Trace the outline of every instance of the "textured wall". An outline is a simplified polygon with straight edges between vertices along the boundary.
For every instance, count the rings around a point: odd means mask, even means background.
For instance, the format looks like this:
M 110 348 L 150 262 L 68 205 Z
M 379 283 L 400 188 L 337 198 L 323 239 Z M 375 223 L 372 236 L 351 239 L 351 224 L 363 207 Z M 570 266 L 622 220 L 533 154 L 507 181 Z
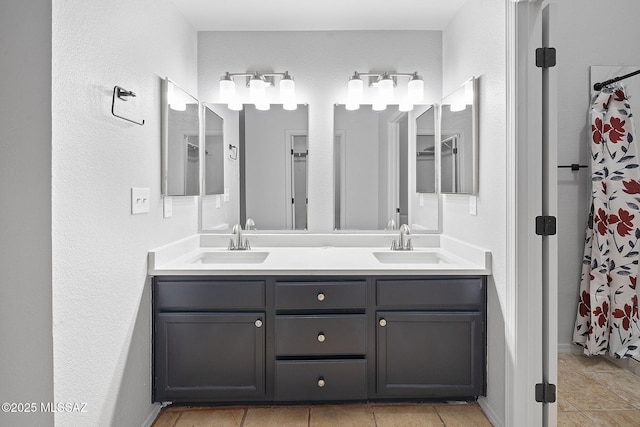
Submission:
M 0 403 L 8 402 L 19 403 L 32 402 L 38 404 L 53 401 L 53 365 L 51 305 L 51 29 L 51 4 L 49 0 L 3 2 L 0 17 L 0 90 L 2 101 L 0 105 L 0 195 L 3 201 L 0 211 Z M 0 425 L 41 426 L 53 425 L 53 413 L 0 413 Z
M 196 93 L 196 33 L 167 0 L 90 0 L 81 2 L 53 1 L 53 133 L 52 174 L 54 385 L 55 401 L 60 402 L 87 401 L 87 413 L 56 413 L 56 425 L 72 426 L 141 425 L 153 410 L 150 394 L 150 299 L 146 273 L 146 256 L 149 249 L 197 232 L 197 203 L 194 197 L 173 198 L 173 218 L 163 219 L 160 192 L 160 98 L 161 78 L 168 76 L 190 93 Z M 143 128 L 111 116 L 111 94 L 115 84 L 136 92 L 137 98 L 129 102 L 133 118 L 147 120 Z M 130 215 L 130 187 L 147 187 L 151 189 L 150 214 Z
M 469 196 L 455 195 L 444 195 L 443 216 L 443 233 L 481 247 L 491 250 L 493 263 L 492 268 L 493 275 L 489 278 L 488 302 L 488 396 L 482 403 L 484 408 L 495 421 L 504 423 L 505 411 L 505 306 L 506 288 L 513 284 L 506 283 L 506 178 L 506 27 L 505 2 L 501 0 L 469 0 L 443 32 L 443 93 L 447 95 L 472 76 L 479 77 L 480 106 L 479 111 L 479 194 L 477 200 L 477 216 L 469 215 Z
M 199 32 L 198 55 L 198 91 L 200 99 L 210 102 L 218 102 L 218 80 L 225 72 L 270 71 L 281 72 L 287 70 L 296 80 L 296 89 L 299 103 L 309 103 L 309 187 L 308 224 L 311 232 L 327 232 L 333 230 L 333 104 L 345 102 L 347 81 L 354 71 L 362 72 L 392 70 L 403 72 L 419 71 L 425 81 L 425 103 L 438 102 L 441 98 L 442 66 L 442 52 L 441 33 L 436 31 L 340 31 L 332 32 L 319 31 L 311 32 Z M 230 187 L 231 196 L 237 193 L 237 189 Z
M 637 24 L 640 13 L 640 2 L 632 0 L 609 0 L 604 10 L 602 1 L 592 0 L 564 0 L 557 3 L 558 17 L 557 42 L 553 42 L 558 52 L 558 164 L 589 163 L 589 142 L 590 126 L 588 120 L 591 99 L 591 90 L 589 82 L 589 66 L 594 65 L 640 65 L 640 28 Z M 558 251 L 560 255 L 558 283 L 558 330 L 559 352 L 566 352 L 579 349 L 571 345 L 577 307 L 580 273 L 590 197 L 590 182 L 589 169 L 571 173 L 568 169 L 559 169 L 558 174 Z M 637 114 L 640 109 L 640 94 L 631 94 L 631 108 L 636 111 L 636 130 L 640 127 Z M 616 18 L 603 19 L 603 12 Z

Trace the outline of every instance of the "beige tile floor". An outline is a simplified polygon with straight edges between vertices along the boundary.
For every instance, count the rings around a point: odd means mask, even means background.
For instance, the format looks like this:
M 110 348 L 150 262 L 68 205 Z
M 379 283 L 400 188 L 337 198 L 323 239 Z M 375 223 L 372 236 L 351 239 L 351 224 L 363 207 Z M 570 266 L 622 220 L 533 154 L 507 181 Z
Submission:
M 601 357 L 589 357 L 581 355 L 563 354 L 558 356 L 558 427 L 578 426 L 583 427 L 640 427 L 640 377 L 612 363 Z
M 289 406 L 237 407 L 220 407 L 216 408 L 194 407 L 173 407 L 162 410 L 152 427 L 364 427 L 488 427 L 492 427 L 477 403 L 456 403 L 454 404 L 366 404 L 344 405 Z
M 152 427 L 349 427 L 408 427 L 437 426 L 482 427 L 491 425 L 476 403 L 463 404 L 373 404 L 349 405 L 225 407 L 173 407 L 162 410 Z M 640 377 L 600 357 L 589 357 L 581 355 L 564 354 L 558 356 L 558 427 L 640 427 Z

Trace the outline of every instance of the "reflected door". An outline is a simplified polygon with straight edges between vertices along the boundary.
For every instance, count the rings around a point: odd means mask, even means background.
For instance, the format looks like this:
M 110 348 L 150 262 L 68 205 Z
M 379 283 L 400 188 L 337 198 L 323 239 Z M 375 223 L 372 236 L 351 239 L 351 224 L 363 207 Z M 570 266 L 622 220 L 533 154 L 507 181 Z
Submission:
M 457 135 L 442 135 L 441 152 L 441 175 L 442 179 L 441 184 L 441 192 L 446 193 L 455 193 L 459 192 L 458 165 L 459 161 L 458 156 L 458 144 L 459 136 Z
M 292 228 L 298 230 L 303 230 L 307 228 L 307 164 L 308 148 L 307 135 L 291 135 L 291 166 L 292 170 L 291 174 L 292 204 L 292 215 L 293 221 Z
M 185 149 L 186 153 L 185 156 L 186 162 L 185 161 L 184 194 L 189 195 L 198 194 L 199 190 L 199 135 L 185 135 Z

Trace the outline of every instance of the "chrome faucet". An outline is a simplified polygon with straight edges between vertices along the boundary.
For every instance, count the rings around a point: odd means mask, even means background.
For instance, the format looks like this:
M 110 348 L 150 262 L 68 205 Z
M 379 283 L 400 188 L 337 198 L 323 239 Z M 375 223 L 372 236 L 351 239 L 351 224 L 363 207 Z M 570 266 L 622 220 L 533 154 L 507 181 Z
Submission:
M 240 224 L 235 224 L 232 230 L 232 234 L 236 235 L 235 242 L 232 238 L 229 243 L 228 250 L 247 250 L 251 249 L 248 239 L 242 240 L 242 228 Z
M 392 218 L 388 221 L 386 230 L 396 230 L 396 223 L 394 219 Z
M 404 251 L 413 250 L 411 239 L 407 236 L 410 236 L 410 227 L 406 224 L 401 224 L 399 231 L 399 240 L 398 242 L 394 239 L 391 246 L 391 250 L 395 250 Z
M 246 221 L 245 226 L 245 230 L 256 230 L 255 223 L 253 219 L 252 218 L 248 218 Z

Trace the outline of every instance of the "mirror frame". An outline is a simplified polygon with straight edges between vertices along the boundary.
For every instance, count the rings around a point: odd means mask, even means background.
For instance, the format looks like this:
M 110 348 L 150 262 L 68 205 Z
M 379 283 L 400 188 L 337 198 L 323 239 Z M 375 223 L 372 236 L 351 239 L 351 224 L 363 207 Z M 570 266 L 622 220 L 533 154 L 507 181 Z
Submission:
M 198 156 L 198 177 L 197 182 L 198 190 L 193 194 L 169 194 L 169 112 L 170 108 L 169 101 L 169 86 L 172 85 L 194 100 L 197 107 L 198 115 L 198 124 L 195 130 L 198 136 L 198 144 L 201 145 L 201 132 L 202 114 L 203 110 L 199 101 L 167 77 L 162 80 L 161 101 L 161 192 L 162 196 L 168 196 L 175 197 L 184 196 L 188 197 L 199 196 L 202 191 L 202 186 L 201 179 L 202 169 L 201 152 Z
M 477 195 L 479 188 L 479 161 L 478 122 L 478 116 L 479 112 L 478 103 L 478 78 L 471 77 L 450 94 L 443 98 L 439 107 L 438 122 L 438 139 L 440 142 L 438 149 L 439 153 L 439 193 L 446 194 Z M 442 191 L 442 175 L 443 171 L 442 164 L 442 155 L 441 150 L 442 138 L 444 131 L 442 124 L 443 116 L 443 108 L 445 105 L 451 105 L 451 99 L 457 92 L 462 90 L 464 92 L 466 87 L 470 87 L 473 91 L 473 95 L 470 104 L 472 109 L 471 114 L 471 148 L 472 158 L 471 163 L 472 167 L 471 176 L 472 181 L 471 186 L 471 191 L 458 191 L 452 192 L 446 191 Z M 445 102 L 449 100 L 449 104 Z

